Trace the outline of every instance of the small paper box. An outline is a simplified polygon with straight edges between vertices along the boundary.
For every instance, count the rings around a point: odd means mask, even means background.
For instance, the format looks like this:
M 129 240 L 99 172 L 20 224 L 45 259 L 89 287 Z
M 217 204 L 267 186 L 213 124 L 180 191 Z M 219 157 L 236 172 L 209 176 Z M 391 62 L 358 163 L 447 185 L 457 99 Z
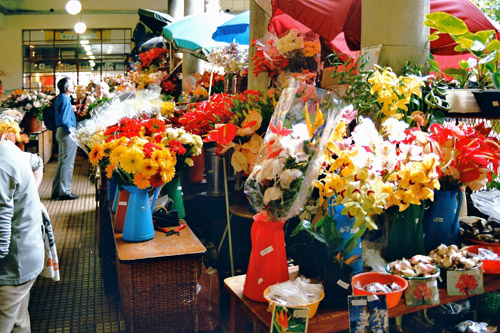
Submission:
M 358 295 L 354 296 L 348 296 L 348 304 L 350 332 L 389 332 L 389 318 L 387 308 L 386 295 Z
M 440 304 L 440 300 L 436 277 L 427 279 L 410 279 L 408 282 L 408 287 L 405 291 L 405 302 L 407 306 L 434 305 Z
M 462 295 L 483 294 L 483 271 L 482 266 L 479 267 L 474 269 L 452 270 L 447 270 L 447 291 L 448 295 L 452 296 L 457 295 Z
M 292 332 L 297 333 L 303 333 L 307 332 L 308 320 L 309 309 L 302 307 L 284 306 L 276 304 L 273 308 L 272 313 L 272 324 L 270 329 L 270 333 Z

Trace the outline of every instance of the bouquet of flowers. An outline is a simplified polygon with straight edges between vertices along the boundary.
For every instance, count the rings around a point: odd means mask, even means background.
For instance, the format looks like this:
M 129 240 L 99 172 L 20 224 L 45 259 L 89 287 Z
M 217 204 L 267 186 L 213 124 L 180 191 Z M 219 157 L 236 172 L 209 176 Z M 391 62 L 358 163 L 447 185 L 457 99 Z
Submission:
M 320 167 L 323 163 L 327 140 L 341 116 L 343 110 L 338 106 L 342 103 L 330 92 L 292 80 L 290 87 L 284 90 L 271 120 L 260 150 L 257 162 L 245 184 L 245 192 L 255 210 L 260 212 L 265 211 L 270 220 L 287 220 L 299 213 L 312 188 L 313 181 L 319 173 Z
M 122 118 L 157 118 L 168 117 L 174 113 L 174 103 L 162 101 L 159 91 L 142 90 L 131 93 L 124 94 L 112 99 L 109 103 L 106 103 L 103 107 L 95 109 L 93 117 L 80 122 L 72 131 L 71 136 L 84 151 L 89 153 L 93 146 L 98 143 L 102 144 L 105 140 L 104 133 L 109 127 L 118 124 Z
M 439 189 L 438 173 L 439 157 L 435 154 L 424 149 L 429 140 L 428 134 L 415 128 L 409 129 L 406 123 L 389 117 L 384 121 L 380 134 L 370 118 L 363 118 L 360 123 L 354 129 L 351 136 L 346 138 L 346 122 L 340 123 L 330 141 L 328 147 L 325 167 L 322 171 L 322 178 L 315 183 L 320 193 L 320 204 L 326 198 L 335 197 L 336 203 L 344 205 L 343 214 L 355 219 L 354 228 L 359 227 L 363 230 L 377 228 L 372 216 L 380 214 L 386 209 L 392 206 L 398 206 L 400 211 L 404 211 L 411 204 L 420 205 L 422 200 L 433 199 L 434 189 Z
M 493 173 L 497 174 L 499 169 L 500 145 L 498 139 L 489 136 L 492 128 L 486 128 L 483 122 L 473 127 L 467 126 L 462 123 L 457 126 L 449 123 L 445 124 L 434 124 L 429 127 L 430 139 L 427 149 L 436 153 L 439 157 L 439 171 L 440 181 L 443 189 L 457 189 L 463 185 L 468 186 L 471 190 L 475 191 L 479 190 L 492 180 Z
M 251 233 L 252 247 L 244 288 L 244 294 L 254 300 L 263 301 L 263 290 L 269 285 L 288 280 L 287 258 L 284 244 L 283 225 L 286 220 L 298 214 L 303 208 L 304 204 L 310 193 L 314 181 L 324 160 L 324 151 L 329 137 L 342 113 L 341 103 L 332 92 L 327 91 L 292 80 L 289 87 L 284 89 L 271 120 L 259 152 L 256 164 L 245 183 L 245 193 L 254 209 L 259 212 L 254 217 Z
M 198 135 L 187 132 L 184 128 L 166 127 L 161 136 L 163 137 L 160 142 L 162 144 L 167 147 L 173 152 L 174 152 L 176 157 L 175 172 L 180 173 L 184 168 L 193 166 L 193 162 L 192 157 L 200 155 L 202 151 L 203 142 L 200 136 Z
M 176 156 L 174 151 L 161 143 L 163 133 L 166 127 L 162 120 L 154 118 L 149 119 L 145 118 L 134 119 L 130 118 L 122 118 L 118 124 L 108 127 L 103 134 L 104 143 L 98 143 L 93 146 L 89 156 L 90 161 L 94 166 L 98 165 L 104 169 L 108 178 L 115 178 L 122 185 L 134 185 L 141 189 L 151 187 L 159 187 L 173 178 L 175 173 Z
M 268 36 L 267 41 L 262 41 L 254 40 L 253 45 L 257 47 L 257 52 L 251 60 L 254 61 L 254 68 L 253 72 L 255 76 L 262 72 L 268 73 L 271 78 L 278 82 L 280 75 L 292 76 L 310 83 L 314 82 L 320 69 L 320 57 L 321 45 L 319 41 L 319 37 L 314 33 L 302 34 L 292 28 L 287 34 L 278 38 L 272 36 Z
M 158 67 L 166 60 L 167 56 L 167 49 L 155 47 L 145 52 L 140 53 L 139 56 L 140 63 L 138 67 L 138 71 L 149 69 L 151 66 Z
M 2 107 L 9 108 L 13 108 L 22 109 L 26 111 L 26 113 L 38 118 L 39 121 L 43 121 L 43 109 L 50 105 L 51 101 L 55 96 L 49 92 L 45 93 L 35 91 L 31 93 L 18 89 L 6 97 L 2 102 Z
M 21 130 L 19 126 L 18 122 L 15 121 L 6 117 L 2 117 L 3 113 L 1 114 L 0 115 L 0 133 L 3 133 L 7 138 L 8 139 L 12 141 L 27 143 L 29 142 L 29 138 L 27 134 L 21 134 Z
M 222 68 L 226 74 L 236 74 L 240 75 L 247 69 L 248 65 L 248 48 L 240 48 L 238 43 L 233 42 L 225 46 L 215 48 L 211 51 L 207 57 L 207 60 L 214 65 L 218 66 Z

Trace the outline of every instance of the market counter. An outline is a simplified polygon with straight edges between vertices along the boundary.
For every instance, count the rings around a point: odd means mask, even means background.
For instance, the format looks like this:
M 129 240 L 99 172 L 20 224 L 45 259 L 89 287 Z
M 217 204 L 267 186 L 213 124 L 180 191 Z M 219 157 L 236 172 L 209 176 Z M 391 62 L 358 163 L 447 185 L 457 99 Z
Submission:
M 226 287 L 230 292 L 230 332 L 236 332 L 236 327 L 245 327 L 247 317 L 251 318 L 256 326 L 260 327 L 264 332 L 268 332 L 270 328 L 271 318 L 271 312 L 268 311 L 268 304 L 253 301 L 244 296 L 243 289 L 245 279 L 245 275 L 241 275 L 227 278 L 223 281 Z M 320 304 L 317 314 L 309 322 L 308 331 L 318 333 L 325 332 L 335 332 L 349 329 L 349 315 L 347 309 L 328 309 L 322 308 Z M 388 310 L 389 317 L 395 317 L 415 312 L 438 305 L 428 305 L 409 307 L 404 304 L 404 296 L 399 304 L 395 307 Z M 484 293 L 491 291 L 500 289 L 500 275 L 484 275 Z M 472 297 L 477 295 L 448 296 L 446 289 L 439 289 L 440 299 L 440 304 L 444 304 Z M 298 266 L 289 268 L 291 278 L 296 277 L 298 272 Z
M 129 331 L 138 332 L 197 332 L 197 283 L 202 271 L 202 255 L 207 251 L 188 226 L 177 235 L 167 236 L 161 232 L 155 231 L 155 237 L 151 240 L 145 242 L 135 243 L 125 242 L 119 232 L 114 235 L 116 248 L 118 281 L 119 289 L 127 326 Z

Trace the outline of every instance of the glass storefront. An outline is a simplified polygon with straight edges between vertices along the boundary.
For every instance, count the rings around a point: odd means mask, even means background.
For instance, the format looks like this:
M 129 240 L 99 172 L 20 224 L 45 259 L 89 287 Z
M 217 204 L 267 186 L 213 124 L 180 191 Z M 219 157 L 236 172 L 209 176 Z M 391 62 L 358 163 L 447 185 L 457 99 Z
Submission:
M 79 85 L 86 86 L 90 81 L 99 82 L 103 77 L 126 73 L 127 59 L 131 49 L 131 29 L 91 29 L 82 34 L 77 34 L 71 30 L 23 30 L 23 90 L 51 90 L 56 91 L 55 86 L 59 79 L 66 76 L 70 77 Z

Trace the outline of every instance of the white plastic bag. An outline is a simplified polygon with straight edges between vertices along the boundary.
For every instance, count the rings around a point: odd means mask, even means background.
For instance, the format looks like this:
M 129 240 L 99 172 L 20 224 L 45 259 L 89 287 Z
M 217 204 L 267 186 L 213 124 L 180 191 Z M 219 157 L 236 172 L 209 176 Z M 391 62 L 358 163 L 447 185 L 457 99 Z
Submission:
M 494 190 L 490 191 L 482 191 L 471 194 L 471 198 L 474 205 L 480 212 L 488 216 L 489 216 L 489 220 L 492 220 L 500 222 L 500 191 Z

